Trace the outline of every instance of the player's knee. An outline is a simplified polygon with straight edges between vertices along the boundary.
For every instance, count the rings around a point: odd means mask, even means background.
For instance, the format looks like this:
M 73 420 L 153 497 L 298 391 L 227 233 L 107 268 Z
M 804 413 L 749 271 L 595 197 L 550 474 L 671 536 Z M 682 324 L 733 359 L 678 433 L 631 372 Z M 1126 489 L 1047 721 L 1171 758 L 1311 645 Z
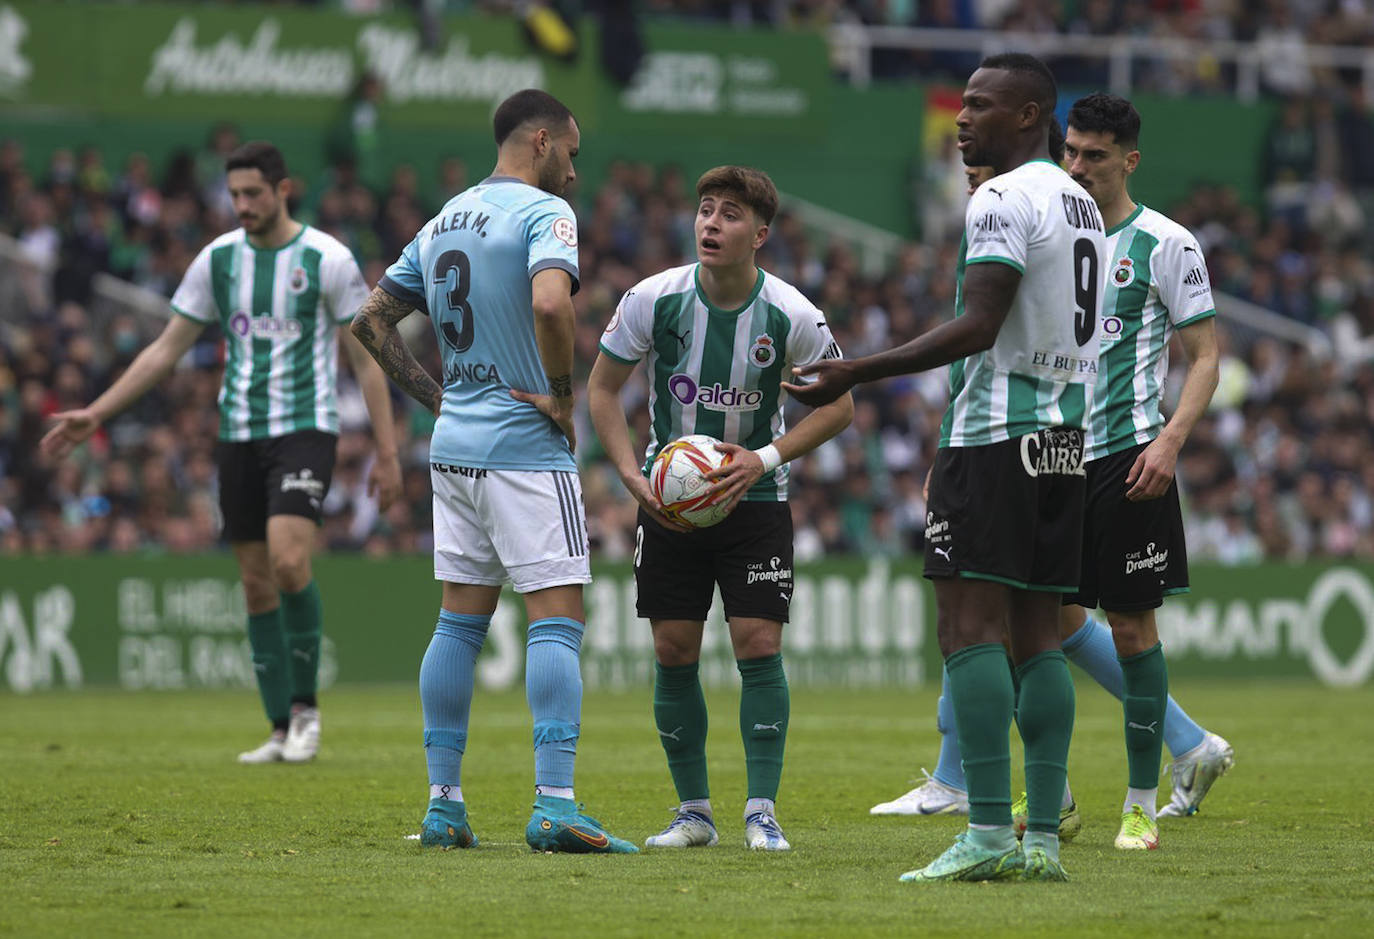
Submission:
M 781 650 L 781 638 L 780 631 L 758 630 L 745 637 L 735 644 L 735 654 L 737 659 L 746 660 L 768 657 L 779 654 Z
M 311 569 L 309 555 L 303 552 L 284 551 L 272 554 L 270 562 L 272 580 L 277 590 L 288 593 L 296 593 L 308 586 L 311 578 Z
M 656 660 L 661 665 L 669 667 L 677 667 L 694 664 L 699 658 L 699 646 L 674 636 L 658 634 L 654 636 L 654 644 Z
M 265 612 L 276 608 L 279 604 L 279 591 L 270 576 L 266 576 L 256 572 L 242 571 L 242 578 L 246 606 L 249 613 Z
M 1135 613 L 1126 614 L 1112 613 L 1108 614 L 1114 644 L 1119 656 L 1126 657 L 1138 654 L 1152 648 L 1159 640 L 1156 624 L 1151 610 L 1143 614 Z

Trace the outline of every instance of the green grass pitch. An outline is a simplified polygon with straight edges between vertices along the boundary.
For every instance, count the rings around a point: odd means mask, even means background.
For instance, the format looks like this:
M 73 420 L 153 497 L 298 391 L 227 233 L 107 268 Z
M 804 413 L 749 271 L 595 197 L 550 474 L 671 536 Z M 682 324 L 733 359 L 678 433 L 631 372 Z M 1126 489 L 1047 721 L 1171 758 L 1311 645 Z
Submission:
M 323 697 L 324 745 L 319 761 L 306 766 L 238 766 L 233 756 L 260 741 L 257 703 L 249 693 L 86 693 L 0 698 L 0 936 L 628 936 L 1109 935 L 1351 936 L 1374 934 L 1374 690 L 1334 690 L 1299 682 L 1180 682 L 1173 690 L 1193 715 L 1234 743 L 1238 761 L 1194 818 L 1165 820 L 1159 852 L 1125 854 L 1112 848 L 1125 776 L 1118 704 L 1078 674 L 1079 715 L 1069 769 L 1086 827 L 1063 854 L 1071 884 L 904 885 L 896 876 L 943 851 L 963 820 L 872 818 L 867 807 L 904 791 L 936 751 L 933 715 L 937 691 L 796 690 L 779 814 L 795 850 L 782 856 L 748 852 L 742 845 L 744 778 L 734 694 L 711 693 L 711 779 L 722 843 L 717 848 L 623 856 L 535 855 L 522 844 L 531 796 L 528 716 L 521 693 L 477 695 L 463 785 L 481 847 L 471 851 L 429 852 L 403 837 L 417 829 L 426 798 L 418 699 L 412 687 L 341 687 Z M 666 823 L 674 797 L 650 717 L 648 688 L 641 693 L 587 696 L 578 771 L 578 796 L 614 833 L 639 843 Z

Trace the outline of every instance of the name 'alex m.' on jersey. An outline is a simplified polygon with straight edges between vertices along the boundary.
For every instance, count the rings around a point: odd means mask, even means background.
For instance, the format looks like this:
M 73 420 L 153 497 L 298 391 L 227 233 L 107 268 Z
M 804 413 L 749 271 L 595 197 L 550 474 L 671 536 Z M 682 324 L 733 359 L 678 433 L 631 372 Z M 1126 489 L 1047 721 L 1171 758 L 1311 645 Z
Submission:
M 531 279 L 542 270 L 555 269 L 567 272 L 578 290 L 577 229 L 574 213 L 563 199 L 512 177 L 491 177 L 452 198 L 420 231 L 386 272 L 378 286 L 430 316 L 441 353 L 444 397 L 431 443 L 432 462 L 504 470 L 576 470 L 568 442 L 556 425 L 532 406 L 512 399 L 510 389 L 546 394 L 550 391 L 534 336 Z
M 1182 226 L 1155 210 L 1140 204 L 1132 214 L 1107 232 L 1108 266 L 1106 270 L 1098 377 L 1086 438 L 1087 454 L 1090 461 L 1155 439 L 1165 423 L 1160 408 L 1168 365 L 1168 347 L 1173 331 L 1216 315 L 1205 261 L 1196 239 Z
M 1052 427 L 1085 428 L 1097 369 L 1103 266 L 1106 255 L 1104 225 L 1094 201 L 1061 168 L 1047 160 L 1034 160 L 983 183 L 970 199 L 957 268 L 956 317 L 964 314 L 964 278 L 969 265 L 998 262 L 1016 268 L 1023 275 L 1006 319 L 993 346 L 950 365 L 950 402 L 941 426 L 940 446 L 984 446 Z
M 368 288 L 351 253 L 332 236 L 305 225 L 293 240 L 275 249 L 255 249 L 242 228 L 221 235 L 204 248 L 192 262 L 170 303 L 174 312 L 200 323 L 218 322 L 225 338 L 226 360 L 219 400 L 221 440 L 240 442 L 275 437 L 310 429 L 338 434 L 337 391 L 338 326 L 349 321 L 367 298 Z
M 645 475 L 661 447 L 683 435 L 701 433 L 754 450 L 767 445 L 785 433 L 780 384 L 791 377 L 791 368 L 842 355 L 820 310 L 791 285 L 760 269 L 751 295 L 738 310 L 723 310 L 710 302 L 700 284 L 698 264 L 688 264 L 646 278 L 625 294 L 601 338 L 600 349 L 611 358 L 630 366 L 646 360 L 649 383 L 650 435 L 643 467 Z M 786 501 L 788 468 L 785 463 L 772 474 L 765 474 L 744 496 L 748 501 Z

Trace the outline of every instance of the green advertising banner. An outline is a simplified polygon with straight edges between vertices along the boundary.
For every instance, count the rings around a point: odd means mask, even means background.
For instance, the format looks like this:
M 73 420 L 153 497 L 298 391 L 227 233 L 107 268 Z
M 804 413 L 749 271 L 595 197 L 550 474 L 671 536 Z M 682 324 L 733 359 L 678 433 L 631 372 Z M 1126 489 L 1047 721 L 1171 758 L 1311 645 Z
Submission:
M 579 115 L 584 131 L 627 133 L 673 132 L 755 136 L 816 134 L 828 110 L 829 75 L 824 40 L 816 34 L 681 27 L 646 27 L 647 55 L 627 88 L 620 89 L 601 73 L 595 31 L 583 26 L 581 55 L 571 65 L 538 53 L 525 40 L 518 20 L 510 16 L 444 18 L 437 46 L 425 49 L 413 15 L 359 16 L 278 6 L 36 2 L 13 0 L 0 4 L 0 106 L 51 113 L 288 123 L 316 127 L 334 122 L 365 73 L 380 79 L 379 118 L 384 125 L 489 133 L 491 111 L 506 95 L 524 88 L 542 88 L 560 96 Z
M 199 557 L 9 558 L 0 567 L 0 670 L 4 687 L 15 692 L 100 685 L 130 689 L 253 687 L 253 675 L 245 631 L 243 597 L 228 555 Z M 1310 677 L 1330 685 L 1366 684 L 1374 672 L 1374 578 L 1353 566 L 1314 563 L 1243 568 L 1194 567 L 1195 593 L 1170 599 L 1159 613 L 1160 630 L 1175 676 Z M 846 559 L 798 567 L 785 645 L 789 680 L 796 686 L 916 686 L 940 681 L 933 594 L 913 558 L 897 561 Z M 427 557 L 370 560 L 356 556 L 319 557 L 316 570 L 327 613 L 322 682 L 413 681 L 435 622 L 439 592 Z M 652 674 L 652 645 L 647 623 L 635 617 L 633 577 L 623 565 L 598 565 L 586 594 L 588 619 L 581 663 L 588 688 L 649 687 Z M 524 621 L 519 600 L 508 592 L 494 617 L 479 665 L 479 680 L 486 688 L 513 688 L 523 679 Z M 701 672 L 706 683 L 722 687 L 738 680 L 718 602 L 706 632 Z

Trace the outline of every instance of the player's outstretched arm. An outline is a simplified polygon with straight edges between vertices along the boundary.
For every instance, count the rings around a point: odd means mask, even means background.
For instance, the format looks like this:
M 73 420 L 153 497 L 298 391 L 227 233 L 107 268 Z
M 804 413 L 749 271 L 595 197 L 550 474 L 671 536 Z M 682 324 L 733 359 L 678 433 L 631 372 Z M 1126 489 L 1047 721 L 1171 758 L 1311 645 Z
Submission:
M 810 383 L 784 383 L 782 387 L 800 402 L 815 407 L 831 402 L 855 385 L 897 375 L 920 372 L 953 362 L 992 347 L 1009 312 L 1022 276 L 1019 270 L 1007 264 L 993 262 L 969 265 L 964 276 L 964 314 L 935 328 L 903 345 L 880 353 L 855 359 L 825 360 L 793 370 L 798 377 L 816 376 Z
M 661 509 L 640 469 L 629 434 L 629 429 L 619 395 L 622 388 L 636 367 L 613 359 L 601 352 L 595 361 L 588 383 L 589 407 L 594 429 L 608 457 L 627 489 L 640 505 L 665 527 L 681 531 L 691 530 L 662 515 Z
M 204 329 L 206 325 L 179 314 L 173 314 L 159 336 L 137 356 L 121 376 L 88 407 L 54 414 L 56 425 L 44 436 L 40 444 L 40 451 L 51 459 L 61 459 L 90 437 L 102 423 L 121 412 L 167 375 Z
M 1214 318 L 1208 318 L 1184 326 L 1177 332 L 1189 364 L 1177 407 L 1157 438 L 1141 452 L 1126 478 L 1128 501 L 1142 501 L 1161 497 L 1166 493 L 1174 477 L 1178 454 L 1197 422 L 1206 411 L 1219 380 L 1219 353 Z
M 413 308 L 380 288 L 375 288 L 352 321 L 350 330 L 386 374 L 407 394 L 435 415 L 439 414 L 443 394 L 440 386 L 418 362 L 397 329 L 397 324 L 412 312 Z
M 572 449 L 576 449 L 576 436 L 573 415 L 572 373 L 575 327 L 575 311 L 572 301 L 572 277 L 562 269 L 549 268 L 536 273 L 531 282 L 535 340 L 550 390 L 550 394 L 540 394 L 525 390 L 512 389 L 511 394 L 516 399 L 533 405 L 557 424 L 567 438 Z
M 846 392 L 833 401 L 814 409 L 773 443 L 780 463 L 787 463 L 812 451 L 844 430 L 853 421 L 854 405 L 852 395 Z M 731 454 L 731 462 L 707 474 L 707 479 L 712 481 L 716 490 L 724 493 L 729 502 L 731 511 L 767 469 L 757 452 L 734 444 L 721 443 L 716 448 Z
M 385 512 L 401 494 L 402 480 L 393 414 L 385 376 L 376 362 L 349 331 L 344 333 L 343 342 L 352 370 L 359 383 L 370 418 L 376 451 L 374 461 L 368 477 L 368 493 L 377 499 L 380 510 Z

